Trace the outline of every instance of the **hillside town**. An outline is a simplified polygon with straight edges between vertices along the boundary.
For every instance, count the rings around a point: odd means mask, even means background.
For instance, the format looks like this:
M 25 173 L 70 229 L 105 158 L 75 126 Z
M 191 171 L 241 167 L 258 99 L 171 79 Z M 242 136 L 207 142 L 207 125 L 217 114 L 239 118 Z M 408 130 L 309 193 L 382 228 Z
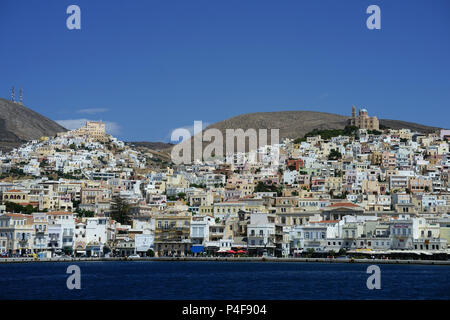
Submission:
M 106 133 L 104 122 L 89 121 L 81 128 L 28 142 L 10 152 L 0 154 L 0 256 L 5 257 L 25 257 L 48 258 L 61 256 L 84 257 L 119 257 L 256 256 L 279 257 L 356 255 L 371 257 L 404 257 L 418 259 L 447 258 L 449 253 L 450 229 L 450 153 L 449 148 L 450 130 L 428 133 L 382 127 L 376 117 L 369 117 L 366 109 L 354 109 L 345 129 L 315 130 L 297 139 L 284 139 L 280 144 L 263 146 L 245 153 L 235 153 L 224 158 L 178 165 L 163 161 L 155 154 L 125 143 Z M 271 158 L 273 149 L 277 149 L 278 165 Z M 246 161 L 256 156 L 257 162 Z

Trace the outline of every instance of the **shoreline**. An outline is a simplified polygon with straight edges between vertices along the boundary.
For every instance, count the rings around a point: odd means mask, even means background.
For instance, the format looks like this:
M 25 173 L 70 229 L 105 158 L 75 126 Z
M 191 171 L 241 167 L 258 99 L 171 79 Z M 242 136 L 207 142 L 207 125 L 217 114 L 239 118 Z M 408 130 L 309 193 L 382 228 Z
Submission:
M 450 265 L 450 260 L 417 260 L 395 259 L 353 259 L 347 258 L 343 259 L 323 258 L 285 258 L 263 257 L 241 257 L 237 258 L 229 257 L 155 257 L 133 258 L 121 258 L 123 257 L 105 258 L 44 258 L 40 259 L 28 258 L 0 258 L 0 264 L 18 263 L 47 262 L 104 262 L 127 261 L 148 261 L 181 262 L 192 261 L 203 262 L 207 261 L 216 262 L 269 262 L 314 263 L 347 263 L 370 264 L 398 264 L 421 265 Z

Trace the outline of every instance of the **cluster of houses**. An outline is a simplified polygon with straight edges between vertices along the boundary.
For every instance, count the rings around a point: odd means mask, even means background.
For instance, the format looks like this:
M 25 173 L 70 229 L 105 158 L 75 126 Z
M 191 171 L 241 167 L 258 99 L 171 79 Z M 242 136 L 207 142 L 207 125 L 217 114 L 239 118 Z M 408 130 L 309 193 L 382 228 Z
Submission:
M 82 128 L 31 142 L 0 156 L 0 198 L 0 256 L 35 255 L 47 257 L 64 254 L 76 256 L 113 256 L 148 255 L 165 256 L 236 255 L 289 257 L 307 253 L 349 252 L 375 254 L 407 253 L 421 255 L 448 254 L 450 237 L 450 171 L 449 130 L 426 134 L 404 129 L 378 129 L 378 121 L 365 119 L 365 109 L 360 120 L 353 115 L 352 125 L 358 125 L 355 134 L 333 136 L 327 139 L 318 134 L 295 140 L 286 139 L 280 144 L 261 147 L 246 153 L 229 155 L 223 159 L 151 169 L 148 165 L 151 155 L 136 150 L 106 133 L 103 122 L 88 122 Z M 114 204 L 119 198 L 128 205 L 129 222 L 121 223 L 114 218 Z M 278 156 L 276 166 L 270 154 Z M 259 161 L 246 161 L 255 155 Z

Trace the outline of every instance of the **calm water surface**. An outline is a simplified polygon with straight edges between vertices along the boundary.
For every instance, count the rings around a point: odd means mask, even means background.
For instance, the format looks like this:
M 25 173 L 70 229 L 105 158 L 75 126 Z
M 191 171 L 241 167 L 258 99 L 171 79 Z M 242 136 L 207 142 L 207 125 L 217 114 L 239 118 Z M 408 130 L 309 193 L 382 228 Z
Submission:
M 0 264 L 0 299 L 270 299 L 432 299 L 450 299 L 450 266 L 402 265 L 381 265 L 381 290 L 368 290 L 366 286 L 368 264 L 326 263 L 264 263 L 242 262 L 181 262 L 138 261 L 134 262 L 90 262 L 68 263 L 32 263 Z M 81 270 L 81 290 L 68 290 L 66 286 L 67 275 L 66 270 L 70 264 L 77 264 Z

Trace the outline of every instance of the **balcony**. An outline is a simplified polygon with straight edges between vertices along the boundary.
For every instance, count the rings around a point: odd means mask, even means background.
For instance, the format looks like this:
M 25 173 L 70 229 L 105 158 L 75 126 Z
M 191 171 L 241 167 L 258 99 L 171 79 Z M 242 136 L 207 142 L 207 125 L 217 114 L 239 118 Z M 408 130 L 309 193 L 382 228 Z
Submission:
M 163 237 L 155 238 L 155 243 L 189 243 L 190 241 L 190 239 L 184 239 L 181 237 L 176 237 L 171 236 L 173 237 Z
M 317 240 L 305 240 L 304 243 L 305 248 L 307 246 L 312 246 L 316 247 L 321 245 L 321 241 Z
M 59 241 L 57 240 L 50 240 L 48 243 L 48 247 L 51 248 L 55 248 L 59 247 Z
M 248 244 L 248 247 L 249 249 L 254 248 L 262 248 L 271 249 L 276 248 L 276 245 L 272 243 L 268 244 L 262 244 L 257 243 L 253 244 Z
M 26 247 L 28 244 L 28 239 L 19 239 L 18 242 L 19 246 L 24 247 Z
M 174 226 L 168 226 L 160 227 L 156 228 L 162 231 L 179 231 L 190 230 L 190 226 L 183 226 L 181 227 L 173 225 Z

